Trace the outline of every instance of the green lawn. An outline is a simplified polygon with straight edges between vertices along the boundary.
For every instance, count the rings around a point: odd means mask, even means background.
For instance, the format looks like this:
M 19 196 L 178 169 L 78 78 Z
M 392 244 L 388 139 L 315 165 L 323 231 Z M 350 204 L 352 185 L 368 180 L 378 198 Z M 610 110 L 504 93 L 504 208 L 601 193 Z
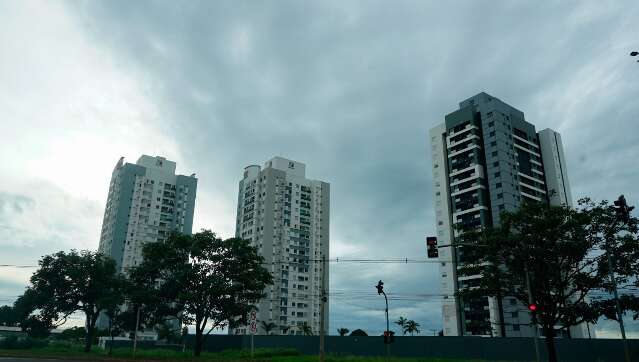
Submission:
M 250 361 L 257 362 L 318 362 L 318 356 L 307 356 L 299 355 L 297 351 L 290 349 L 257 349 L 252 360 L 249 351 L 231 350 L 218 353 L 204 353 L 198 358 L 193 357 L 190 352 L 181 352 L 159 349 L 145 349 L 138 350 L 135 361 L 165 361 L 188 362 L 194 361 L 205 362 L 246 362 Z M 114 349 L 112 356 L 108 356 L 106 352 L 94 346 L 94 350 L 87 354 L 82 351 L 82 346 L 65 343 L 54 343 L 47 347 L 24 349 L 0 349 L 0 356 L 25 357 L 42 357 L 100 361 L 134 361 L 130 347 Z M 362 357 L 326 356 L 326 362 L 384 362 L 388 361 L 399 362 L 486 362 L 478 360 L 464 360 L 421 358 L 392 358 L 388 360 L 383 357 Z

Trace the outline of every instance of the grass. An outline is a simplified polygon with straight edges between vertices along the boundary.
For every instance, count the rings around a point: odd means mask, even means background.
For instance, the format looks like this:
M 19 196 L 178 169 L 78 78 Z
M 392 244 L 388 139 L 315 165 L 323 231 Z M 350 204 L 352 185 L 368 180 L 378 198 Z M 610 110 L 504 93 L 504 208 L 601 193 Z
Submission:
M 319 357 L 315 356 L 300 355 L 295 349 L 256 349 L 252 360 L 250 356 L 250 351 L 244 350 L 229 350 L 217 353 L 211 353 L 203 352 L 199 358 L 193 357 L 190 351 L 182 352 L 163 349 L 139 349 L 136 354 L 135 362 L 165 361 L 186 362 L 287 362 L 317 362 Z M 0 357 L 36 357 L 59 358 L 98 361 L 134 361 L 131 349 L 127 348 L 114 348 L 112 356 L 108 356 L 106 351 L 94 347 L 90 353 L 84 353 L 81 345 L 68 343 L 52 342 L 46 347 L 26 349 L 0 349 Z M 440 359 L 434 358 L 392 358 L 388 360 L 382 357 L 329 356 L 324 361 L 329 362 L 461 362 L 486 362 L 478 360 Z

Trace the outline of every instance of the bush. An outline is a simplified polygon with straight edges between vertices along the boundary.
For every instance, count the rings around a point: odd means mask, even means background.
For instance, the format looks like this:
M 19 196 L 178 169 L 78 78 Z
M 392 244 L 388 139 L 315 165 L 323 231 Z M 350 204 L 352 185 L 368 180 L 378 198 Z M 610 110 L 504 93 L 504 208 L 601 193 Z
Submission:
M 283 357 L 286 356 L 297 356 L 301 354 L 296 349 L 286 348 L 256 348 L 254 352 L 254 357 L 257 358 Z M 224 357 L 231 358 L 250 358 L 250 350 L 243 349 L 245 350 L 225 350 L 219 353 L 219 355 Z
M 48 341 L 29 337 L 20 338 L 16 336 L 8 336 L 0 341 L 0 349 L 23 349 L 40 348 L 48 346 Z

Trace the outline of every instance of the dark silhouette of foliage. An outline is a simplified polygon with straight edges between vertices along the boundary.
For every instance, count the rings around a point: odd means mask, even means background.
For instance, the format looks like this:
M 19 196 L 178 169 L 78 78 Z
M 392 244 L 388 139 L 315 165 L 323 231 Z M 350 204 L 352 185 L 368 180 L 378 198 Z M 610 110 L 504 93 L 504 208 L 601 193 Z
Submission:
M 98 315 L 108 307 L 113 296 L 121 294 L 122 277 L 116 273 L 115 263 L 112 259 L 91 251 L 78 252 L 73 249 L 70 253 L 60 252 L 45 256 L 39 261 L 39 269 L 30 277 L 31 284 L 15 304 L 21 320 L 20 325 L 29 335 L 38 336 L 46 335 L 50 329 L 65 323 L 68 316 L 75 312 L 80 311 L 85 314 L 85 325 L 87 332 L 85 340 L 85 351 L 90 351 Z
M 167 241 L 146 244 L 143 250 L 144 262 L 130 271 L 131 278 L 141 295 L 136 298 L 139 303 L 156 318 L 171 316 L 179 316 L 182 323 L 195 325 L 195 333 L 194 355 L 199 356 L 206 338 L 213 329 L 227 327 L 232 328 L 246 324 L 247 316 L 257 302 L 266 295 L 264 289 L 272 283 L 272 275 L 262 266 L 263 258 L 257 254 L 257 249 L 246 240 L 235 238 L 223 240 L 210 231 L 204 230 L 193 235 L 172 234 Z

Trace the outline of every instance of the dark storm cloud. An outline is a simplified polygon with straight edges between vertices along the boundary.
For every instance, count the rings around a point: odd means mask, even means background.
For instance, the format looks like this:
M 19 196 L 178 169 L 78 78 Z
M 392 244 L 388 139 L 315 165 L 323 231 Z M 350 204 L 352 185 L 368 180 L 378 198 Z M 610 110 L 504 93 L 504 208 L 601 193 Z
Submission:
M 598 4 L 571 2 L 503 2 L 500 6 L 478 2 L 309 2 L 108 2 L 87 2 L 74 11 L 96 43 L 109 48 L 117 62 L 141 74 L 147 94 L 163 112 L 156 125 L 175 137 L 184 158 L 179 164 L 198 173 L 200 191 L 207 190 L 234 207 L 237 183 L 243 167 L 279 155 L 307 163 L 307 176 L 331 182 L 331 240 L 352 249 L 353 257 L 424 257 L 424 235 L 433 233 L 434 222 L 431 198 L 430 154 L 427 131 L 457 107 L 457 102 L 484 90 L 522 110 L 539 129 L 552 126 L 563 133 L 574 196 L 587 195 L 611 199 L 618 190 L 633 190 L 639 175 L 627 167 L 639 155 L 636 132 L 627 132 L 639 110 L 636 103 L 638 67 L 631 68 L 626 49 L 636 37 L 632 23 L 639 13 L 634 2 Z M 372 268 L 335 264 L 331 271 L 331 288 L 349 290 L 369 289 L 380 278 L 397 290 L 417 294 L 438 293 L 436 265 L 383 265 Z M 357 295 L 341 295 L 331 301 L 331 331 L 346 322 L 375 331 L 374 318 L 365 313 L 377 302 L 356 303 Z M 439 304 L 424 296 L 424 304 L 402 301 L 400 307 L 420 305 L 411 317 L 426 326 L 440 327 Z M 199 215 L 201 225 L 220 224 Z M 224 224 L 234 224 L 232 207 Z M 198 204 L 212 201 L 199 198 Z

